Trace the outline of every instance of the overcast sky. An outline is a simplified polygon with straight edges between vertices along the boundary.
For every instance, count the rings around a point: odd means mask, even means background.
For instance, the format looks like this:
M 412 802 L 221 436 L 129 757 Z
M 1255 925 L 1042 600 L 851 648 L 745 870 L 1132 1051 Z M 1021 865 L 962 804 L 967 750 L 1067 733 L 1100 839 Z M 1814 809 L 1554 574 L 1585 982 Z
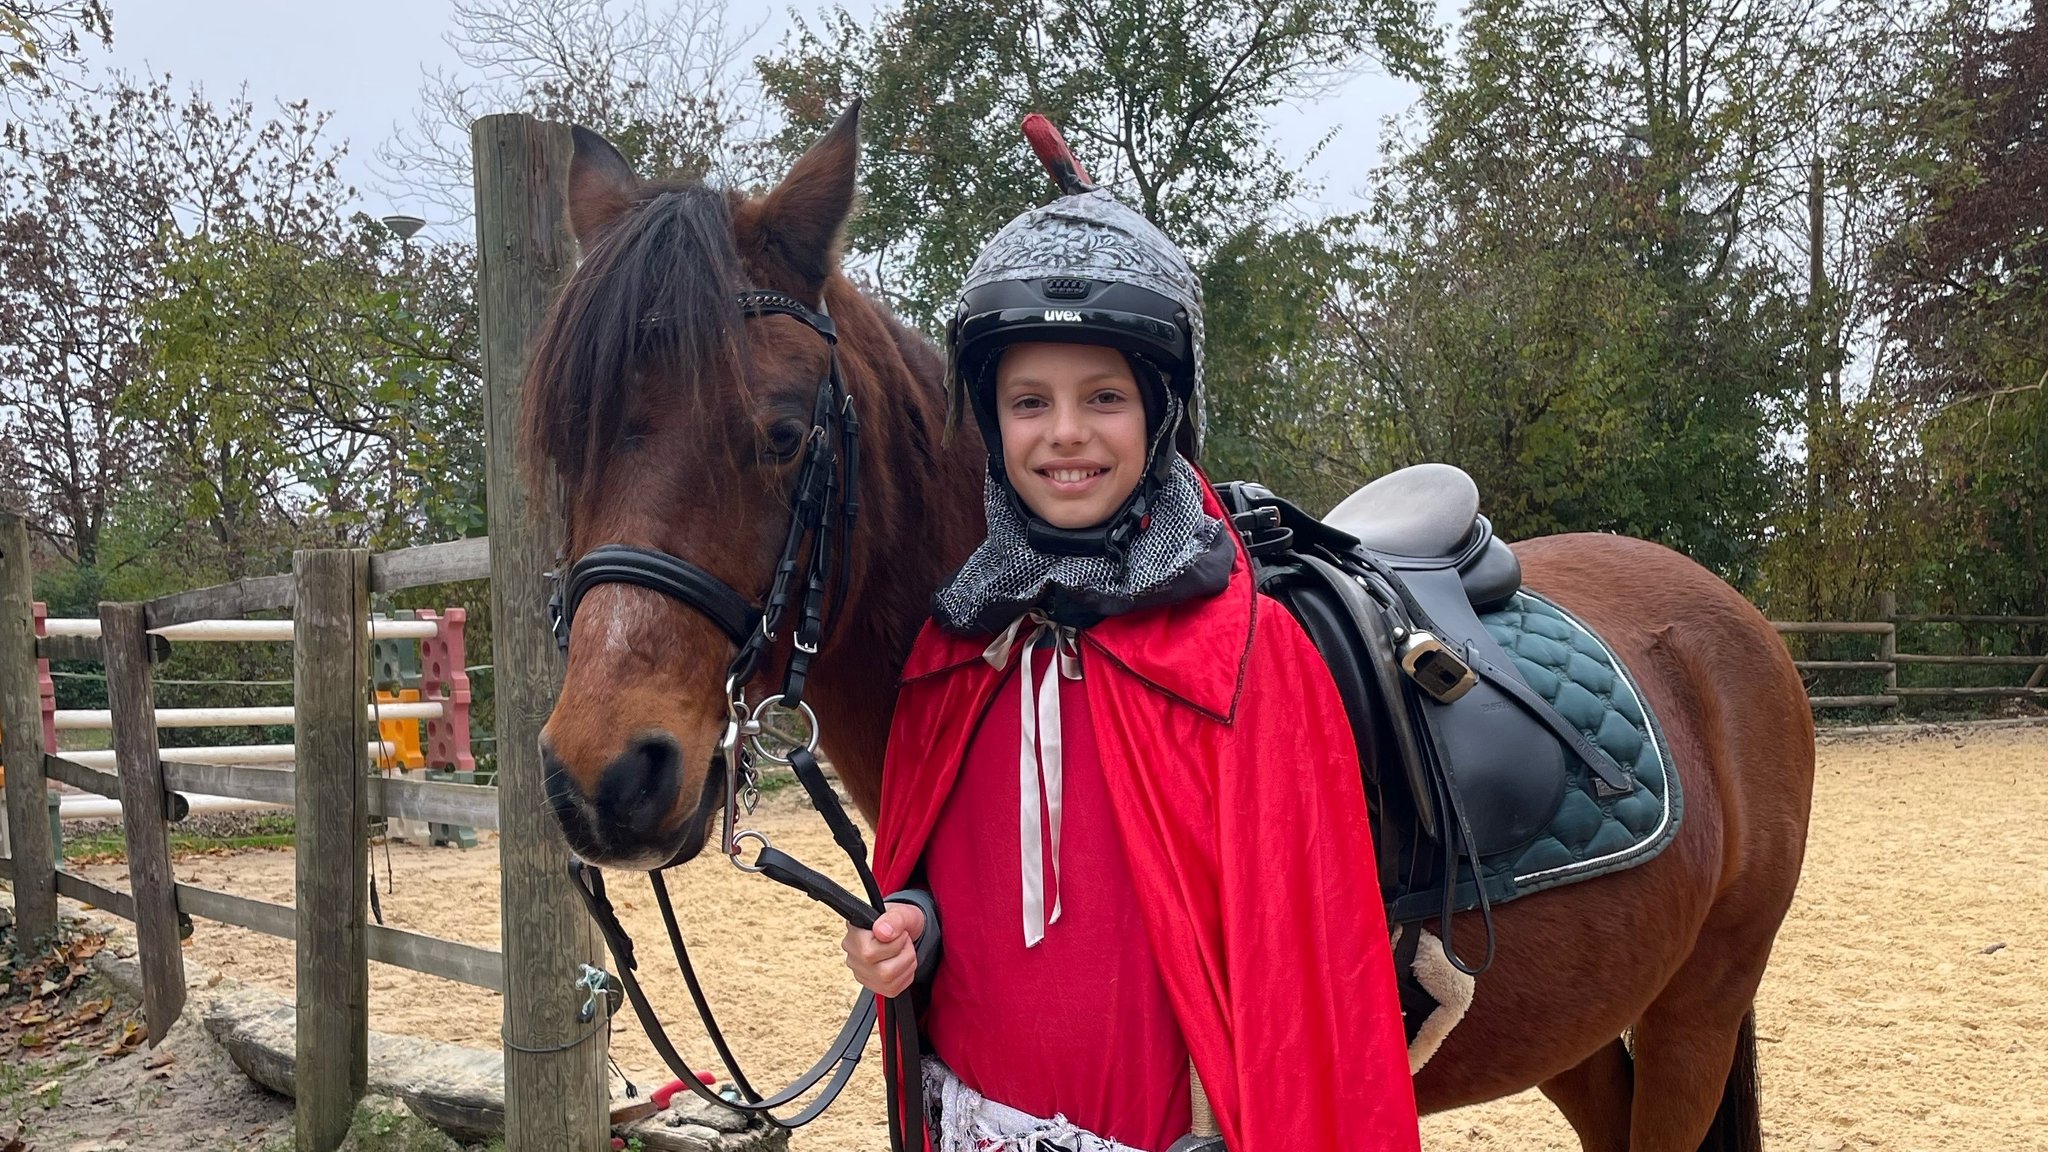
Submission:
M 350 146 L 342 175 L 359 189 L 364 209 L 379 216 L 393 207 L 393 191 L 380 188 L 371 164 L 377 147 L 411 116 L 425 68 L 458 66 L 445 38 L 452 25 L 448 0 L 351 0 L 341 3 L 306 3 L 264 0 L 116 0 L 113 65 L 126 71 L 168 73 L 180 84 L 198 84 L 217 97 L 229 96 L 245 84 L 260 108 L 303 98 L 334 115 L 328 131 Z M 1406 109 L 1415 98 L 1413 87 L 1370 72 L 1311 106 L 1280 110 L 1273 123 L 1274 138 L 1284 153 L 1298 161 L 1332 127 L 1341 131 L 1308 171 L 1326 187 L 1316 204 L 1336 211 L 1356 207 L 1378 157 L 1382 119 Z M 756 52 L 777 44 L 792 21 L 779 9 L 756 40 Z M 873 10 L 878 0 L 849 0 L 852 11 Z M 796 6 L 807 14 L 822 6 L 815 0 Z M 741 0 L 737 10 L 759 10 L 757 4 Z

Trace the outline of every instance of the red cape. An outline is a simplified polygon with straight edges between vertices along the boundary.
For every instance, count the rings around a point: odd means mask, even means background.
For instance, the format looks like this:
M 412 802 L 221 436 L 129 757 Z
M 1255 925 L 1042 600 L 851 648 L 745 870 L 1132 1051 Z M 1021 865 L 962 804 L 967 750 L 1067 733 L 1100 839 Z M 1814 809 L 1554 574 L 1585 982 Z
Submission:
M 1301 1152 L 1308 1149 L 1410 1152 L 1419 1148 L 1416 1111 L 1357 755 L 1340 701 L 1321 657 L 1285 608 L 1255 592 L 1241 545 L 1228 588 L 1214 597 L 1106 620 L 1080 633 L 1085 684 L 1112 807 L 1174 1012 L 1231 1152 Z M 927 622 L 906 664 L 888 746 L 874 868 L 884 892 L 906 886 L 964 761 L 973 731 L 1003 679 L 981 656 L 988 638 L 953 637 Z M 1209 514 L 1222 511 L 1204 486 Z

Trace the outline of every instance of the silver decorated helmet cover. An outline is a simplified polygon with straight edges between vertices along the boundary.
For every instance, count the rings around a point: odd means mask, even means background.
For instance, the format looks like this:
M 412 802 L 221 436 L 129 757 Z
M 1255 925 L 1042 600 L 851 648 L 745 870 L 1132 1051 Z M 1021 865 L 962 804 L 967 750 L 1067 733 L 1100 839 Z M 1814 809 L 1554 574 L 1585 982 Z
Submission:
M 1200 281 L 1180 249 L 1145 217 L 1104 190 L 1096 189 L 1062 197 L 1015 217 L 984 246 L 972 264 L 961 289 L 962 296 L 989 283 L 1059 277 L 1080 277 L 1108 283 L 1124 283 L 1156 293 L 1186 310 L 1191 365 L 1187 366 L 1188 394 L 1182 397 L 1192 457 L 1198 457 L 1206 426 L 1203 398 L 1204 327 Z

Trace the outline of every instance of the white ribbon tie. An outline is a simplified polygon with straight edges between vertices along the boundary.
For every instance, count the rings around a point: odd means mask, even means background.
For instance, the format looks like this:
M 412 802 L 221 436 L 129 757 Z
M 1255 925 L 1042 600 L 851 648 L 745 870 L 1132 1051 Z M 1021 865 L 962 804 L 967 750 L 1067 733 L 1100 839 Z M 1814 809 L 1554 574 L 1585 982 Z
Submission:
M 1075 629 L 1057 624 L 1035 612 L 1020 616 L 988 645 L 982 656 L 997 670 L 1006 670 L 1013 654 L 1020 652 L 1019 822 L 1023 933 L 1027 949 L 1044 939 L 1047 925 L 1060 917 L 1060 863 L 1063 798 L 1063 752 L 1059 681 L 1082 679 Z M 1056 658 L 1056 672 L 1045 677 L 1042 685 L 1036 683 L 1032 654 L 1045 637 L 1050 636 Z M 1051 856 L 1055 896 L 1049 916 L 1045 905 L 1044 842 L 1046 833 L 1040 811 L 1050 823 Z

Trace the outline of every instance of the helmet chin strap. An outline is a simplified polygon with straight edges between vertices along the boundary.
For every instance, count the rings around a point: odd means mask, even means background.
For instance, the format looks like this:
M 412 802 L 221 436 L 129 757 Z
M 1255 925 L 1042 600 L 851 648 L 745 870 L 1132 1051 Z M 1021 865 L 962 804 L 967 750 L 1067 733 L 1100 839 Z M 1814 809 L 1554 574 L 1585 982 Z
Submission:
M 1027 541 L 1033 549 L 1051 555 L 1078 556 L 1105 556 L 1118 563 L 1123 562 L 1159 491 L 1173 471 L 1174 436 L 1183 415 L 1182 403 L 1167 389 L 1160 421 L 1149 442 L 1145 469 L 1138 485 L 1112 515 L 1098 525 L 1074 529 L 1062 528 L 1045 521 L 1028 506 L 1009 479 L 998 443 L 991 452 L 991 473 L 1025 527 Z

